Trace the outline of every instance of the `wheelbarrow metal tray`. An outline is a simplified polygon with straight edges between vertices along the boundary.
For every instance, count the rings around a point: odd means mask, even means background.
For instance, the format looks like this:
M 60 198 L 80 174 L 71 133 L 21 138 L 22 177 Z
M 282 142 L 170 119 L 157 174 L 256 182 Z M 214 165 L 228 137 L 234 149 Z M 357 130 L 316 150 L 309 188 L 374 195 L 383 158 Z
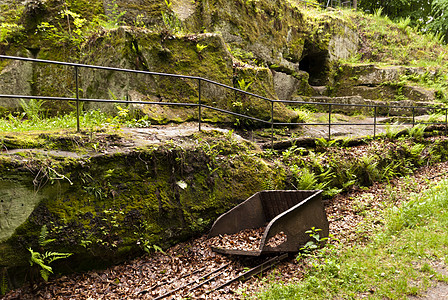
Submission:
M 213 248 L 214 251 L 231 255 L 239 255 L 258 256 L 263 254 L 289 252 L 296 252 L 308 242 L 311 238 L 305 232 L 313 227 L 321 229 L 320 233 L 321 237 L 327 237 L 329 232 L 329 227 L 328 222 L 322 201 L 322 190 L 268 190 L 256 193 L 245 201 L 222 215 L 216 220 L 208 236 L 208 238 L 226 234 L 230 235 L 235 234 L 245 229 L 254 229 L 266 226 L 261 240 L 259 249 L 254 251 L 248 251 L 233 249 Z M 268 240 L 282 232 L 286 235 L 286 241 L 275 247 L 267 246 Z

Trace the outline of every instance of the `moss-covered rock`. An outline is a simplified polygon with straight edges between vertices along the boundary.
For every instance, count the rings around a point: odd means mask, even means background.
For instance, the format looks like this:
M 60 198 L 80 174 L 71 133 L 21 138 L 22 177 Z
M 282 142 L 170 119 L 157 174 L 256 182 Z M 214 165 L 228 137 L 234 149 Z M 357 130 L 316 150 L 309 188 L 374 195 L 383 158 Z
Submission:
M 171 2 L 149 0 L 141 1 L 108 1 L 104 2 L 73 0 L 64 4 L 54 1 L 36 1 L 35 5 L 23 4 L 0 13 L 4 19 L 15 12 L 22 17 L 18 20 L 9 19 L 21 28 L 22 41 L 11 39 L 2 43 L 1 53 L 64 61 L 76 61 L 114 67 L 198 76 L 232 86 L 235 82 L 232 65 L 245 56 L 249 58 L 244 62 L 254 66 L 268 66 L 277 72 L 282 72 L 299 80 L 291 93 L 299 95 L 311 95 L 312 90 L 306 81 L 315 84 L 326 84 L 333 60 L 347 56 L 352 50 L 356 35 L 352 33 L 350 23 L 333 13 L 319 13 L 306 17 L 303 10 L 296 2 L 272 1 L 201 1 L 179 0 Z M 127 74 L 108 71 L 80 70 L 81 96 L 88 98 L 111 98 L 126 99 L 131 94 L 142 95 L 145 100 L 176 102 L 198 102 L 198 84 L 196 80 Z M 32 71 L 23 82 L 28 82 L 30 94 L 37 95 L 73 97 L 75 93 L 74 68 L 29 64 Z M 232 109 L 227 106 L 233 93 L 220 87 L 202 82 L 202 103 L 215 104 L 220 108 Z M 260 81 L 254 92 L 276 99 L 277 95 L 271 80 L 261 82 L 258 73 L 247 81 Z M 63 102 L 47 102 L 46 107 L 54 113 L 70 111 L 70 106 Z M 154 120 L 167 118 L 155 116 Z M 118 27 L 126 23 L 128 27 Z M 240 56 L 239 52 L 249 54 Z M 224 116 L 220 121 L 230 118 Z M 306 71 L 309 77 L 303 76 Z M 103 108 L 108 106 L 96 105 Z
M 143 251 L 143 245 L 157 245 L 166 247 L 203 231 L 210 226 L 217 216 L 244 200 L 255 192 L 271 187 L 284 188 L 285 170 L 273 167 L 265 161 L 253 155 L 254 145 L 235 138 L 230 133 L 210 132 L 196 134 L 197 143 L 185 142 L 173 142 L 136 149 L 128 153 L 118 152 L 114 154 L 65 159 L 53 156 L 23 153 L 19 156 L 2 156 L 0 185 L 9 189 L 2 189 L 2 213 L 0 224 L 9 224 L 8 231 L 2 231 L 0 247 L 0 266 L 27 266 L 29 253 L 27 248 L 40 249 L 38 238 L 41 227 L 45 225 L 49 231 L 48 239 L 57 239 L 47 246 L 46 250 L 75 253 L 69 260 L 73 268 L 84 268 L 122 260 L 130 255 Z M 20 219 L 12 213 L 20 210 L 21 205 L 27 208 L 20 211 Z M 15 204 L 14 209 L 6 209 L 13 199 Z M 13 227 L 12 219 L 16 220 Z
M 345 64 L 339 67 L 335 75 L 335 84 L 331 90 L 331 96 L 354 96 L 358 95 L 366 99 L 389 102 L 394 101 L 411 100 L 417 102 L 434 102 L 438 99 L 439 95 L 437 90 L 414 86 L 416 81 L 422 81 L 422 78 L 431 77 L 431 81 L 437 81 L 438 75 L 436 71 L 432 74 L 423 68 L 412 68 L 397 66 L 382 67 L 372 64 L 361 64 L 359 65 Z

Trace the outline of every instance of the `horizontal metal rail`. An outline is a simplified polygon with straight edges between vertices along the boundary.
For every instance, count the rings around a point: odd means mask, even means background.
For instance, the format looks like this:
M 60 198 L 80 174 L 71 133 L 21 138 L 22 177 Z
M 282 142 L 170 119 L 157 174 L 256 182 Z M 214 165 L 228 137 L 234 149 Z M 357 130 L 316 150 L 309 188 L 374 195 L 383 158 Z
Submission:
M 73 67 L 75 72 L 76 92 L 76 97 L 59 97 L 32 95 L 0 94 L 0 98 L 17 99 L 34 99 L 56 101 L 76 101 L 77 111 L 77 131 L 80 131 L 79 116 L 79 102 L 86 102 L 115 103 L 123 104 L 164 105 L 190 107 L 194 107 L 198 108 L 198 116 L 199 130 L 201 130 L 202 114 L 202 109 L 209 109 L 236 117 L 250 120 L 271 126 L 271 142 L 274 143 L 274 126 L 297 126 L 301 125 L 314 126 L 328 126 L 328 139 L 331 139 L 331 126 L 373 126 L 374 130 L 374 138 L 376 135 L 376 127 L 384 125 L 377 121 L 378 113 L 378 109 L 387 109 L 388 111 L 395 109 L 401 109 L 412 113 L 412 123 L 406 122 L 399 123 L 402 125 L 410 125 L 414 126 L 420 124 L 430 125 L 439 124 L 445 125 L 445 132 L 448 132 L 448 108 L 440 106 L 408 106 L 373 104 L 351 104 L 328 102 L 296 101 L 290 100 L 279 100 L 266 97 L 211 80 L 197 76 L 193 76 L 137 70 L 66 62 L 2 55 L 0 55 L 0 59 L 3 59 L 36 63 Z M 83 68 L 139 74 L 196 80 L 198 81 L 198 103 L 184 103 L 156 101 L 137 101 L 102 99 L 80 98 L 79 96 L 78 69 Z M 254 97 L 270 103 L 270 120 L 265 120 L 248 115 L 204 104 L 201 100 L 201 86 L 204 82 L 227 89 L 248 96 Z M 328 122 L 322 123 L 274 122 L 274 105 L 282 103 L 297 106 L 309 105 L 315 107 L 324 106 L 328 111 Z M 331 116 L 334 110 L 341 107 L 362 108 L 373 110 L 374 118 L 374 122 L 360 123 L 361 122 L 351 123 L 331 122 Z M 445 112 L 445 122 L 419 122 L 415 120 L 415 114 L 416 110 L 437 110 Z
M 162 105 L 185 106 L 190 106 L 195 107 L 200 106 L 196 103 L 182 103 L 168 102 L 146 101 L 130 101 L 126 100 L 104 99 L 99 99 L 77 98 L 58 97 L 40 96 L 16 95 L 4 95 L 0 94 L 0 98 L 28 99 L 45 100 L 68 101 L 78 101 L 76 100 L 87 102 L 113 103 L 126 104 L 143 104 Z

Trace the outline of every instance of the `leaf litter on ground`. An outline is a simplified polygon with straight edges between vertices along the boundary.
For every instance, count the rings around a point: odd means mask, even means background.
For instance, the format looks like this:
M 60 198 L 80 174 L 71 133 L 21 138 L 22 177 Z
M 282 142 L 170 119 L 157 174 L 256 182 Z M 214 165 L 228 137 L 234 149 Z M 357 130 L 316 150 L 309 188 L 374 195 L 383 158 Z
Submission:
M 4 295 L 3 299 L 129 299 L 152 299 L 192 281 L 199 281 L 200 277 L 221 267 L 225 266 L 224 279 L 229 279 L 247 269 L 245 259 L 224 256 L 210 250 L 214 240 L 207 240 L 206 235 L 183 243 L 177 244 L 164 253 L 155 253 L 150 256 L 146 255 L 107 269 L 63 276 L 35 286 L 26 285 Z M 330 225 L 330 232 L 339 242 L 348 247 L 354 243 L 367 242 L 369 238 L 369 232 L 382 225 L 381 212 L 385 201 L 392 201 L 396 204 L 409 199 L 411 193 L 419 193 L 439 181 L 448 177 L 448 162 L 419 168 L 412 176 L 393 179 L 388 183 L 376 183 L 368 188 L 353 188 L 350 192 L 338 195 L 326 202 L 326 210 Z M 205 294 L 212 286 L 204 285 L 193 293 L 173 294 L 165 299 L 178 299 L 184 297 L 204 299 L 235 299 L 244 298 L 243 294 L 252 295 L 261 289 L 266 283 L 257 276 L 245 282 L 236 282 L 229 286 L 213 293 Z M 300 280 L 306 267 L 305 263 L 299 262 L 293 257 L 275 266 L 273 270 L 265 271 L 263 275 L 274 281 L 278 280 L 284 283 Z M 377 220 L 368 224 L 360 234 L 358 227 L 364 221 L 364 214 L 368 214 L 370 219 Z

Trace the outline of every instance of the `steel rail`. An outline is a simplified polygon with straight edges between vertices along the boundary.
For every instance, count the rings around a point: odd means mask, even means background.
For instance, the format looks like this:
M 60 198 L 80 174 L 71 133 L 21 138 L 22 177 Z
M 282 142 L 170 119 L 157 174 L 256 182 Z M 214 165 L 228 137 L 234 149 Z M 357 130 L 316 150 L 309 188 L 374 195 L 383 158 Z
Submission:
M 246 281 L 252 277 L 264 271 L 269 269 L 288 257 L 288 253 L 284 253 L 268 260 L 258 265 L 238 276 L 225 282 L 217 287 L 213 289 L 208 291 L 206 294 L 219 290 L 226 286 L 231 284 L 236 281 Z
M 197 282 L 199 280 L 193 280 L 173 290 L 166 292 L 166 293 L 155 298 L 152 300 L 157 300 L 165 298 Z M 218 272 L 225 268 L 226 268 L 231 264 L 229 263 L 226 264 L 212 271 L 201 277 L 201 279 L 205 278 Z

